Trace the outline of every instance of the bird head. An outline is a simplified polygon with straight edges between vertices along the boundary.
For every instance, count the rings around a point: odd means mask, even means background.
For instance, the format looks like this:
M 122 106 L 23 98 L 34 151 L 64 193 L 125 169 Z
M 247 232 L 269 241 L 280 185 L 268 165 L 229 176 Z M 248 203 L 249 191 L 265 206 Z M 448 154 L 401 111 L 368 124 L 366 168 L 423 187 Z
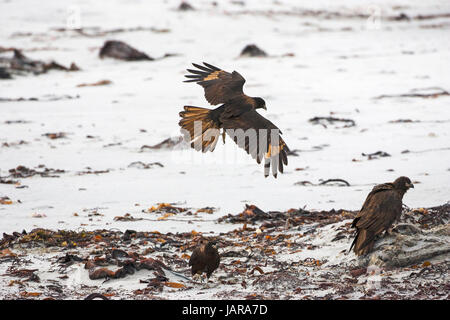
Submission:
M 410 188 L 414 188 L 414 186 L 410 179 L 408 177 L 402 176 L 398 178 L 393 182 L 395 188 L 398 189 L 407 191 Z
M 218 241 L 216 240 L 210 240 L 206 245 L 206 247 L 218 249 L 217 248 Z
M 256 105 L 255 109 L 259 109 L 260 108 L 266 110 L 267 110 L 265 102 L 262 98 L 257 97 L 255 98 L 254 99 L 256 103 Z

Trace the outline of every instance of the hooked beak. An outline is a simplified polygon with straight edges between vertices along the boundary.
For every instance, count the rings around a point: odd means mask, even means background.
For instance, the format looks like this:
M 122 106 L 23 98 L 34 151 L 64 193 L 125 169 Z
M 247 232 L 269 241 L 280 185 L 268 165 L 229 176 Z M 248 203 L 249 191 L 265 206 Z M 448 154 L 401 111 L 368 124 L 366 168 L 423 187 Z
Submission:
M 217 248 L 218 242 L 217 240 L 212 240 L 214 241 L 210 241 L 212 245 L 212 246 Z
M 265 105 L 264 105 L 263 109 L 267 111 L 267 109 Z
M 412 183 L 408 183 L 405 185 L 409 188 L 414 188 L 414 185 Z

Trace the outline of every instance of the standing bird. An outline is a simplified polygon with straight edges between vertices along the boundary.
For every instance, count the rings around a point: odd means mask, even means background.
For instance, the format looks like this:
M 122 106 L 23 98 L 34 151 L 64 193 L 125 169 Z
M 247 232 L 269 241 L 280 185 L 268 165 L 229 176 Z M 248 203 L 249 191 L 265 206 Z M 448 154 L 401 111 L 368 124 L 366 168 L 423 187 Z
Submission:
M 187 69 L 191 74 L 185 75 L 189 79 L 183 82 L 195 82 L 204 88 L 206 100 L 213 105 L 221 105 L 215 109 L 210 109 L 191 106 L 184 106 L 184 111 L 180 112 L 181 119 L 179 124 L 184 131 L 185 136 L 191 143 L 191 147 L 201 152 L 213 151 L 219 138 L 221 128 L 223 140 L 225 143 L 225 131 L 235 142 L 239 147 L 245 149 L 259 164 L 263 158 L 265 162 L 264 169 L 265 178 L 269 175 L 271 165 L 273 177 L 277 178 L 277 170 L 283 173 L 283 164 L 287 165 L 287 153 L 289 149 L 281 136 L 281 131 L 270 121 L 259 114 L 256 109 L 266 109 L 265 101 L 258 97 L 249 97 L 242 92 L 245 80 L 237 71 L 230 73 L 204 62 L 204 66 L 192 64 L 199 70 Z
M 190 258 L 189 262 L 189 266 L 191 266 L 192 277 L 199 276 L 201 277 L 203 273 L 206 273 L 207 280 L 215 270 L 219 267 L 220 261 L 220 256 L 217 249 L 216 245 L 216 241 L 210 241 L 206 242 L 206 239 L 201 245 L 195 248 Z
M 349 250 L 354 246 L 354 251 L 356 255 L 363 255 L 372 251 L 375 241 L 375 237 L 385 231 L 387 232 L 394 222 L 400 218 L 402 211 L 402 199 L 407 190 L 414 187 L 409 177 L 401 176 L 391 183 L 386 183 L 375 186 L 367 197 L 360 211 L 352 223 L 351 227 L 356 228 L 356 236 Z

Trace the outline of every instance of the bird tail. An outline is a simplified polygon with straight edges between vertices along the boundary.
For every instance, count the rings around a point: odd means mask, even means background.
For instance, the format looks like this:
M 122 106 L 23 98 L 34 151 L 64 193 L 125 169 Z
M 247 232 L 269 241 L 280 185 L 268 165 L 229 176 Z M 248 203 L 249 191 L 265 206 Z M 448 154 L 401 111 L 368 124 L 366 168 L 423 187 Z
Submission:
M 358 231 L 348 251 L 349 252 L 350 252 L 356 243 L 359 235 L 359 231 Z
M 220 133 L 220 128 L 212 118 L 211 115 L 211 109 L 191 106 L 184 106 L 184 111 L 180 112 L 179 114 L 182 119 L 178 122 L 181 127 L 186 140 L 191 143 L 191 147 L 198 151 L 202 150 L 202 152 L 213 151 L 218 141 Z
M 356 255 L 364 255 L 372 251 L 374 244 L 374 238 L 367 230 L 363 229 L 357 231 L 357 234 L 349 250 L 350 251 L 354 246 L 354 251 Z

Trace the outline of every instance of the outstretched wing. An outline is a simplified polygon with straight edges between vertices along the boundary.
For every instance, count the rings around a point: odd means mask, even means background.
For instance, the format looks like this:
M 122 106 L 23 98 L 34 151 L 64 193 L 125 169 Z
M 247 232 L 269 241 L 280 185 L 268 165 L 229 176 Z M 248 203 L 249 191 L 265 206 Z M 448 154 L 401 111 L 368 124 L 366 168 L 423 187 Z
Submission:
M 183 82 L 196 82 L 204 88 L 205 92 L 205 97 L 208 102 L 213 105 L 221 104 L 229 101 L 235 97 L 243 94 L 243 87 L 245 80 L 238 72 L 234 71 L 230 73 L 220 69 L 207 63 L 203 62 L 204 66 L 193 63 L 193 65 L 199 70 L 189 69 L 186 70 L 192 73 L 184 76 L 190 79 Z
M 264 174 L 266 178 L 269 174 L 270 168 L 272 165 L 272 173 L 275 178 L 277 177 L 277 171 L 283 173 L 283 165 L 288 165 L 287 154 L 289 149 L 281 136 L 281 131 L 270 121 L 262 116 L 254 110 L 250 110 L 241 114 L 237 117 L 221 118 L 222 125 L 221 126 L 232 139 L 236 142 L 239 147 L 244 149 L 249 154 L 260 164 L 263 158 L 265 162 Z

